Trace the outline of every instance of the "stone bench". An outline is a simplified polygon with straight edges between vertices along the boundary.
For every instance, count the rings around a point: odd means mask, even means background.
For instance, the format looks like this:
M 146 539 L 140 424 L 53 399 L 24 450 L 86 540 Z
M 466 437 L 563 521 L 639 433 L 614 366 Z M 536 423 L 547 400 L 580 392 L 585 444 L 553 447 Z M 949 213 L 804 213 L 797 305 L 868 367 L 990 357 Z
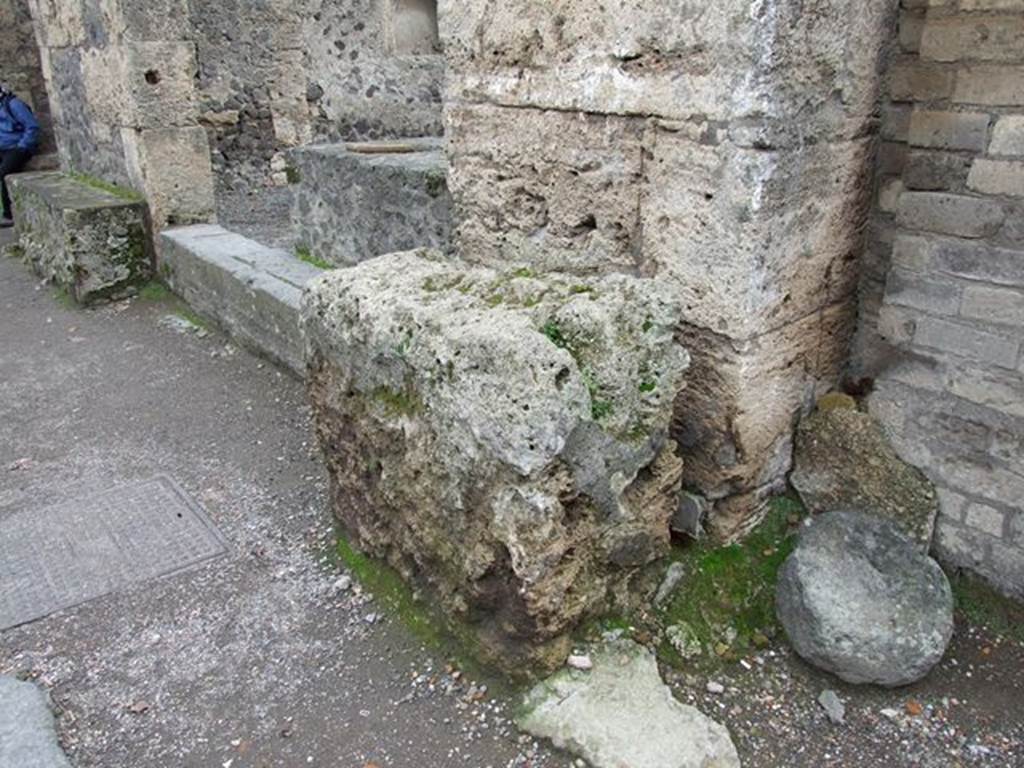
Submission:
M 290 369 L 299 376 L 304 375 L 303 345 L 299 330 L 298 315 L 303 287 L 323 270 L 301 261 L 286 251 L 268 247 L 216 225 L 196 225 L 162 231 L 159 237 L 160 272 L 175 293 L 185 300 L 198 314 L 213 321 L 242 345 Z
M 151 278 L 152 265 L 146 221 L 146 202 L 129 191 L 55 172 L 39 172 L 13 175 L 8 180 L 14 207 L 18 245 L 23 256 L 41 276 L 66 289 L 75 302 L 83 304 L 130 294 L 135 286 Z
M 452 203 L 447 184 L 447 165 L 441 139 L 420 138 L 369 144 L 333 144 L 304 146 L 291 152 L 289 175 L 294 184 L 292 217 L 299 244 L 317 258 L 341 266 L 350 266 L 380 255 L 423 247 L 449 249 L 452 229 Z

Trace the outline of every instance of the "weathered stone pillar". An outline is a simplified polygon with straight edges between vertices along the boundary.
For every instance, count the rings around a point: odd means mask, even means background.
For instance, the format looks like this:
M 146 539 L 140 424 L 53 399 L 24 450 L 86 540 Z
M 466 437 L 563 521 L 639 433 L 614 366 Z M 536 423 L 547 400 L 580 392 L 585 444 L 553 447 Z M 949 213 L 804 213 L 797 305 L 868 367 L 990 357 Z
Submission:
M 147 197 L 155 226 L 212 220 L 215 211 L 209 149 L 204 129 L 199 125 L 195 94 L 196 60 L 194 43 L 188 41 L 188 15 L 184 0 L 106 0 L 96 3 L 79 0 L 30 0 L 64 169 L 86 173 L 138 189 Z
M 880 54 L 891 27 L 895 0 L 701 0 L 679 4 L 641 0 L 612 6 L 572 0 L 556 4 L 535 0 L 441 0 L 442 39 L 449 69 L 446 110 L 460 253 L 466 260 L 490 263 L 513 262 L 577 273 L 630 272 L 672 283 L 684 306 L 677 330 L 694 360 L 676 427 L 686 460 L 686 482 L 717 503 L 710 523 L 724 538 L 737 535 L 758 519 L 764 496 L 779 485 L 790 466 L 792 427 L 816 394 L 836 384 L 854 325 L 858 265 L 868 204 Z

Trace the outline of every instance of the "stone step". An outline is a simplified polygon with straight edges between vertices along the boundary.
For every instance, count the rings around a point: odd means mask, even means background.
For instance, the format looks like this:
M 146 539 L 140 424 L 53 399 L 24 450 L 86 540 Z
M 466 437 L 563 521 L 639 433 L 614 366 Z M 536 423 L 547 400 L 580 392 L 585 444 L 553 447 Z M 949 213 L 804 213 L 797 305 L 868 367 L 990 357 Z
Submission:
M 195 225 L 163 231 L 159 237 L 159 270 L 175 293 L 184 299 L 198 314 L 213 321 L 240 344 L 302 376 L 305 371 L 302 339 L 298 322 L 299 306 L 304 286 L 323 271 L 298 259 L 286 251 L 267 247 L 217 225 Z
M 86 304 L 127 294 L 151 276 L 150 244 L 146 226 L 146 202 L 132 191 L 83 177 L 74 177 L 57 172 L 33 172 L 13 175 L 8 179 L 14 208 L 18 244 L 25 259 L 39 275 L 66 289 L 75 301 Z
M 351 266 L 376 256 L 426 247 L 449 250 L 452 227 L 452 202 L 447 183 L 447 163 L 441 138 L 414 138 L 395 141 L 311 145 L 291 150 L 289 178 L 294 182 L 292 218 L 299 244 L 319 259 L 342 266 Z

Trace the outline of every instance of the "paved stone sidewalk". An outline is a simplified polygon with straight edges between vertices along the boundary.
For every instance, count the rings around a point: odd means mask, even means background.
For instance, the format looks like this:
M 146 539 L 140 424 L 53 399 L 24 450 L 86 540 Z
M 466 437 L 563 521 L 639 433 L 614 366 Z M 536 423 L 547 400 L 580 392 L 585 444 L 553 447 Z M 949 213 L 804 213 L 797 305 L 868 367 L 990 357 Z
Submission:
M 227 557 L 178 575 L 152 580 L 0 634 L 0 674 L 27 675 L 49 689 L 60 714 L 57 730 L 75 768 L 194 766 L 269 767 L 558 766 L 566 762 L 531 749 L 507 721 L 509 699 L 466 695 L 470 682 L 445 676 L 443 653 L 425 650 L 366 595 L 340 581 L 336 566 L 324 561 L 334 535 L 325 505 L 325 478 L 314 450 L 304 392 L 297 381 L 228 344 L 220 335 L 183 331 L 187 324 L 166 322 L 169 304 L 138 301 L 87 311 L 67 309 L 22 264 L 4 257 L 0 266 L 0 523 L 23 510 L 39 510 L 116 486 L 168 475 L 204 508 L 230 544 Z

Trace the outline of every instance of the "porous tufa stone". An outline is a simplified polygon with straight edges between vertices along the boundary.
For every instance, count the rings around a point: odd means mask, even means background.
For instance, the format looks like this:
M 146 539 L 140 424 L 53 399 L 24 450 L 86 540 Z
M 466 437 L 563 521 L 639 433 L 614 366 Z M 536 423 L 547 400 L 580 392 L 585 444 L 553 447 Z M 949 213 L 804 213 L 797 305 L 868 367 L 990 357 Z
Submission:
M 350 269 L 325 274 L 310 284 L 301 310 L 317 433 L 330 471 L 334 510 L 361 549 L 391 562 L 407 577 L 429 581 L 447 612 L 469 622 L 489 655 L 513 670 L 532 658 L 553 669 L 568 655 L 568 633 L 581 619 L 606 606 L 609 592 L 623 585 L 636 570 L 668 552 L 670 518 L 677 506 L 682 466 L 666 433 L 689 356 L 673 339 L 674 305 L 653 282 L 620 275 L 591 280 L 557 275 L 536 276 L 526 269 L 471 267 L 431 250 L 387 255 Z

